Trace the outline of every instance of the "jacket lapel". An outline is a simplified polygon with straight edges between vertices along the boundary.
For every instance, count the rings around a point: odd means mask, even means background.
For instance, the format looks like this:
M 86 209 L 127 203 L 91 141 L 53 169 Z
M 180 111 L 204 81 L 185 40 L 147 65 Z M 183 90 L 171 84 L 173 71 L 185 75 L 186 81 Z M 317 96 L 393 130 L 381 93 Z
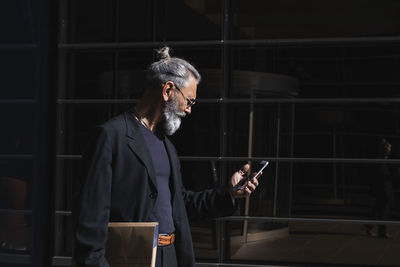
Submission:
M 125 112 L 126 129 L 127 129 L 126 135 L 128 141 L 128 145 L 132 152 L 142 161 L 146 168 L 151 181 L 156 189 L 157 189 L 155 170 L 152 161 L 150 153 L 147 147 L 146 142 L 143 136 L 140 131 L 139 126 L 140 128 L 139 122 L 134 118 L 132 114 Z

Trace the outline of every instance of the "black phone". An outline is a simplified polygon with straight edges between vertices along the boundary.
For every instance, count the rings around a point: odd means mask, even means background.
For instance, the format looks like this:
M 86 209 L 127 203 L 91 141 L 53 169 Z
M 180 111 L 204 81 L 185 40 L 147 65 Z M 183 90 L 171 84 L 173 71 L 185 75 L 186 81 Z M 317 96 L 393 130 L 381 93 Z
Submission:
M 268 166 L 269 162 L 264 160 L 260 162 L 260 166 L 261 164 L 262 166 L 256 174 L 252 177 L 251 178 L 258 178 L 261 174 L 262 171 Z M 249 179 L 249 178 L 245 178 L 241 180 L 235 187 L 236 190 L 242 190 L 244 189 L 244 185 Z

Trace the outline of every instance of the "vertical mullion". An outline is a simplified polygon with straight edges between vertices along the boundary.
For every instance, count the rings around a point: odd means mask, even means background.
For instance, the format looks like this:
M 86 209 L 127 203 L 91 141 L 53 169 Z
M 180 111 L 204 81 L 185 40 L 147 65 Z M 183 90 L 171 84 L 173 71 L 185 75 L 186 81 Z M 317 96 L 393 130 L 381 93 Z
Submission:
M 118 76 L 119 53 L 119 49 L 116 49 L 113 54 L 113 64 L 113 91 L 114 93 L 113 98 L 117 98 L 118 92 L 118 85 L 119 81 Z M 119 0 L 115 0 L 114 9 L 114 38 L 116 43 L 119 43 Z M 117 111 L 117 105 L 113 105 L 113 106 L 109 108 L 113 111 L 110 115 L 110 117 L 116 115 Z
M 33 118 L 34 122 L 33 137 L 34 142 L 33 147 L 33 169 L 30 183 L 31 193 L 27 193 L 29 198 L 27 198 L 30 203 L 32 203 L 30 208 L 32 211 L 30 220 L 32 225 L 28 231 L 28 245 L 30 253 L 33 262 L 39 262 L 39 257 L 38 257 L 40 250 L 39 236 L 36 232 L 41 232 L 41 224 L 37 221 L 41 219 L 38 213 L 41 205 L 40 200 L 43 198 L 37 193 L 38 189 L 37 179 L 38 177 L 38 159 L 39 155 L 38 144 L 41 135 L 39 133 L 40 128 L 38 124 L 39 122 L 40 102 L 39 104 L 40 97 L 41 75 L 40 77 L 41 71 L 40 72 L 41 64 L 41 54 L 40 39 L 43 37 L 40 33 L 41 19 L 39 5 L 36 5 L 38 17 L 37 15 L 36 21 L 38 24 L 37 33 L 33 33 L 35 28 L 31 27 L 32 35 L 32 41 L 36 46 L 34 54 L 35 68 L 35 74 L 34 85 L 35 91 L 33 108 L 32 112 L 34 112 Z M 34 23 L 32 13 L 29 13 L 31 26 Z M 34 12 L 32 9 L 28 12 Z
M 54 201 L 54 208 L 52 216 L 52 221 L 54 222 L 53 235 L 53 240 L 54 244 L 52 252 L 54 256 L 61 250 L 63 245 L 62 243 L 64 232 L 62 229 L 62 224 L 60 220 L 60 217 L 55 215 L 55 211 L 59 209 L 64 195 L 63 188 L 63 183 L 59 180 L 64 179 L 61 171 L 62 165 L 56 157 L 55 161 L 56 163 L 54 172 L 55 176 L 53 197 Z M 57 54 L 57 98 L 66 99 L 67 81 L 66 77 L 67 71 L 67 51 L 64 49 L 58 49 Z M 63 139 L 65 123 L 65 115 L 66 109 L 65 105 L 57 104 L 56 115 L 56 134 L 55 138 L 56 146 L 55 153 L 58 154 L 65 149 Z M 58 13 L 59 11 L 58 44 L 67 43 L 68 29 L 68 4 L 67 0 L 61 0 L 59 3 Z
M 157 22 L 158 14 L 157 9 L 158 5 L 157 4 L 157 0 L 152 0 L 152 42 L 155 42 L 157 39 Z
M 222 49 L 222 56 L 223 82 L 220 93 L 221 99 L 225 99 L 228 95 L 228 93 L 230 82 L 230 56 L 229 47 L 223 42 Z M 226 156 L 227 148 L 227 103 L 221 103 L 220 112 L 220 156 L 222 157 Z M 220 241 L 219 262 L 225 262 L 227 258 L 227 251 L 229 251 L 228 245 L 229 247 L 227 228 L 227 221 L 219 221 L 219 227 Z M 223 0 L 222 20 L 222 40 L 224 41 L 229 39 L 230 7 L 230 0 Z M 226 184 L 227 170 L 227 164 L 225 161 L 221 163 L 220 182 L 222 184 Z
M 295 136 L 294 132 L 295 130 L 295 126 L 296 104 L 292 103 L 294 104 L 291 104 L 291 118 L 290 139 L 290 157 L 293 158 L 294 156 L 294 146 Z M 290 166 L 289 171 L 290 169 L 289 180 L 290 178 L 289 187 L 289 202 L 288 213 L 288 217 L 292 217 L 292 202 L 294 198 L 295 190 L 293 190 L 294 186 L 293 180 L 294 172 L 294 166 L 293 162 L 290 162 Z
M 163 4 L 163 9 L 162 9 L 164 12 L 162 18 L 163 24 L 162 22 L 163 27 L 162 40 L 163 41 L 165 42 L 167 39 L 167 29 L 169 25 L 168 21 L 169 21 L 167 17 L 168 7 L 168 1 L 166 0 L 161 0 Z
M 47 133 L 46 127 L 49 117 L 47 110 L 48 104 L 47 100 L 49 92 L 49 64 L 47 60 L 49 57 L 49 27 L 50 20 L 48 11 L 50 4 L 48 0 L 42 0 L 33 8 L 37 9 L 31 13 L 30 19 L 32 24 L 37 23 L 36 32 L 34 32 L 35 27 L 31 27 L 32 35 L 37 37 L 33 39 L 36 45 L 36 68 L 35 91 L 35 108 L 34 123 L 35 127 L 34 134 L 34 167 L 32 181 L 32 185 L 33 191 L 31 196 L 35 199 L 30 202 L 34 203 L 34 211 L 31 219 L 33 223 L 30 235 L 32 238 L 29 243 L 32 245 L 31 252 L 33 265 L 42 265 L 47 263 L 49 249 L 50 233 L 47 228 L 50 223 L 48 214 L 49 202 L 48 194 L 49 190 L 49 177 L 46 168 L 48 160 L 47 155 L 47 141 L 50 134 Z M 36 10 L 37 17 L 33 16 Z
M 277 126 L 276 133 L 276 156 L 277 160 L 275 166 L 275 172 L 274 187 L 273 216 L 276 217 L 278 208 L 277 204 L 278 200 L 278 192 L 279 172 L 279 160 L 278 160 L 280 156 L 280 144 L 281 124 L 281 104 L 277 103 L 278 108 L 277 119 L 277 123 L 276 128 Z

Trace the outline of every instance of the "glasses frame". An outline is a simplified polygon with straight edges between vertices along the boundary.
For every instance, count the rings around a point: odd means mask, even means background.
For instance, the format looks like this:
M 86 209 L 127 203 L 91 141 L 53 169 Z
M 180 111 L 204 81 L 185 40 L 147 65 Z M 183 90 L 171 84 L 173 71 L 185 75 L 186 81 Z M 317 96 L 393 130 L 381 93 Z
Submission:
M 195 99 L 191 99 L 187 97 L 175 83 L 173 83 L 174 88 L 175 88 L 182 94 L 185 99 L 186 99 L 187 103 L 186 102 L 187 107 L 193 107 L 191 106 L 195 105 L 196 101 L 195 103 Z

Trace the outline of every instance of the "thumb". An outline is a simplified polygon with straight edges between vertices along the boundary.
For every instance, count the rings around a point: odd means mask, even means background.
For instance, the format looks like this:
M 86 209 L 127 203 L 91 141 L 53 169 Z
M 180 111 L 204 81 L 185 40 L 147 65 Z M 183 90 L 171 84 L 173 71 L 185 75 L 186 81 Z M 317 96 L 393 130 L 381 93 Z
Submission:
M 242 166 L 240 170 L 242 173 L 242 175 L 246 174 L 248 171 L 250 167 L 250 165 L 248 164 L 246 164 Z

